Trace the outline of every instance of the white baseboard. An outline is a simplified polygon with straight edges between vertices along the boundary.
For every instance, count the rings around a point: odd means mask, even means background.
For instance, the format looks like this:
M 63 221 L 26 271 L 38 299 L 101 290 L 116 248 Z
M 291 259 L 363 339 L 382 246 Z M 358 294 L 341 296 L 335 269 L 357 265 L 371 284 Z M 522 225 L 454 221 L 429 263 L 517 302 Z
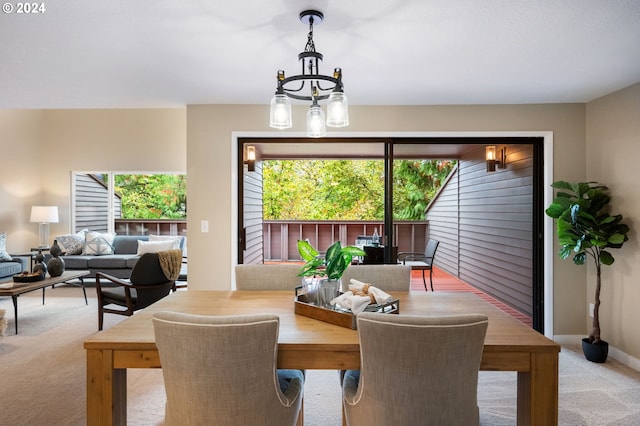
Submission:
M 612 358 L 621 363 L 635 370 L 640 371 L 640 359 L 634 357 L 621 351 L 610 345 L 608 355 Z M 552 340 L 561 345 L 581 345 L 581 341 L 586 336 L 582 335 L 555 335 Z

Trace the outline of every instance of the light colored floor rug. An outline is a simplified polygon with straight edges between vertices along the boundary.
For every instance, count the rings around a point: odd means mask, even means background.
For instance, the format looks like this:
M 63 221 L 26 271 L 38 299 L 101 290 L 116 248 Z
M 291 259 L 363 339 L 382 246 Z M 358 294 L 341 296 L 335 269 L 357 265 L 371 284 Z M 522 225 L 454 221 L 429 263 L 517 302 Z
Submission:
M 42 305 L 42 294 L 39 290 L 19 297 L 19 334 L 15 336 L 11 298 L 0 298 L 0 309 L 5 309 L 9 325 L 0 343 L 0 425 L 84 425 L 86 421 L 86 368 L 83 341 L 97 331 L 97 310 L 94 288 L 88 288 L 89 306 L 84 305 L 81 288 L 66 286 L 46 289 L 46 304 Z M 606 364 L 596 364 L 586 361 L 578 345 L 563 347 L 560 357 L 559 416 L 561 425 L 640 425 L 640 373 L 610 359 Z M 128 420 L 131 425 L 163 425 L 164 391 L 161 370 L 147 370 L 141 369 L 128 372 Z M 340 389 L 337 371 L 319 371 L 309 370 L 305 387 L 305 424 L 312 426 L 341 426 Z M 482 426 L 515 425 L 516 373 L 480 372 L 479 401 Z M 111 327 L 125 317 L 105 315 L 105 328 Z

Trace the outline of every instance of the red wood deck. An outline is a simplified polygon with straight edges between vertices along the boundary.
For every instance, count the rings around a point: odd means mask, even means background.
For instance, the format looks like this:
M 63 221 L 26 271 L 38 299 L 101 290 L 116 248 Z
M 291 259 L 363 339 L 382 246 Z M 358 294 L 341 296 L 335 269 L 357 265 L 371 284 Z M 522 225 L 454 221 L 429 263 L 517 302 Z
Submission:
M 438 268 L 433 268 L 433 283 L 434 291 L 447 291 L 452 292 L 459 291 L 472 292 L 493 305 L 532 328 L 532 318 L 518 311 L 506 304 L 479 290 Z M 425 291 L 422 279 L 422 271 L 412 271 L 411 282 L 411 291 Z M 276 264 L 281 262 L 268 261 L 267 263 Z M 297 263 L 302 264 L 302 262 L 285 262 L 288 263 Z M 426 274 L 428 286 L 428 270 Z
M 452 292 L 459 291 L 472 292 L 530 327 L 532 327 L 532 318 L 520 312 L 492 297 L 451 275 L 435 267 L 433 273 L 433 285 L 434 291 L 443 291 Z M 422 271 L 412 271 L 411 286 L 411 291 L 425 291 L 422 279 Z M 428 279 L 428 270 L 426 273 L 427 281 L 427 285 L 429 285 Z

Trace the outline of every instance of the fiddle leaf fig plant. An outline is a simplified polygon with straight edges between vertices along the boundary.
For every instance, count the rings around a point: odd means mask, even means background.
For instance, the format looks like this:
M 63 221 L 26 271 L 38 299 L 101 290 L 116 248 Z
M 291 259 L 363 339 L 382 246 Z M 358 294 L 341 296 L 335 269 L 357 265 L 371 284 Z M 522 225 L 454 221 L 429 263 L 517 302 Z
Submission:
M 364 256 L 365 252 L 361 249 L 355 246 L 348 246 L 342 247 L 340 241 L 336 242 L 329 247 L 324 258 L 320 256 L 318 251 L 306 240 L 298 240 L 297 244 L 299 253 L 306 262 L 301 269 L 298 276 L 325 276 L 330 279 L 340 279 L 347 268 L 351 263 L 354 256 Z
M 595 182 L 589 182 L 571 183 L 563 181 L 556 181 L 551 186 L 559 190 L 553 202 L 546 210 L 546 214 L 556 220 L 558 241 L 561 247 L 559 254 L 562 259 L 572 258 L 575 265 L 585 265 L 589 256 L 593 259 L 596 269 L 596 283 L 592 329 L 588 337 L 590 343 L 596 344 L 601 341 L 601 333 L 599 319 L 600 296 L 601 286 L 601 265 L 613 265 L 614 258 L 610 250 L 621 248 L 624 242 L 628 241 L 629 226 L 622 223 L 623 218 L 622 214 L 612 215 L 609 212 L 610 197 L 607 193 L 608 188 Z

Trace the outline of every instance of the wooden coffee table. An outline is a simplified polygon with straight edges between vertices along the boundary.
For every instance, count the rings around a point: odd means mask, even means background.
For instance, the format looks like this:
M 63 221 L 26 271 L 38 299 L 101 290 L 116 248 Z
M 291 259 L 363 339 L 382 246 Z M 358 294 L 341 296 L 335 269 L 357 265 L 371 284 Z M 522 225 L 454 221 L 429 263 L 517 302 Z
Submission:
M 12 298 L 14 309 L 15 333 L 18 334 L 18 311 L 17 298 L 22 294 L 41 289 L 43 290 L 43 305 L 45 301 L 45 288 L 66 282 L 70 280 L 77 279 L 89 275 L 89 270 L 84 271 L 65 271 L 61 276 L 55 277 L 48 277 L 40 281 L 24 283 L 20 283 L 11 281 L 3 282 L 3 284 L 9 283 L 13 283 L 13 287 L 6 289 L 0 289 L 0 297 L 5 296 L 11 296 Z M 85 304 L 88 304 L 84 284 L 81 280 L 80 285 L 82 288 L 85 300 Z

